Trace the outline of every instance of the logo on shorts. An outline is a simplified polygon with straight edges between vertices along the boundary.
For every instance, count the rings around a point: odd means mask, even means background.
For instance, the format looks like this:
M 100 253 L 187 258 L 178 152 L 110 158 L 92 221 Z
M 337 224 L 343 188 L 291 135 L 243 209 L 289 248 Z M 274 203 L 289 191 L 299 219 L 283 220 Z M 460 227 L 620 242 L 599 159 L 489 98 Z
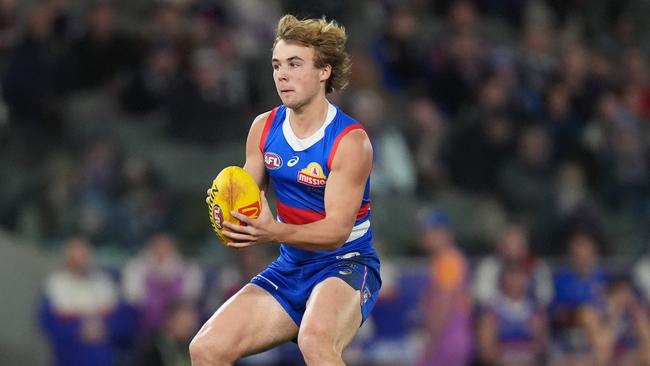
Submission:
M 324 173 L 322 168 L 319 164 L 315 162 L 310 162 L 306 168 L 299 171 L 297 178 L 297 182 L 313 187 L 325 187 L 327 179 Z
M 264 160 L 266 168 L 270 170 L 274 170 L 280 168 L 282 165 L 282 161 L 281 157 L 277 154 L 272 152 L 266 152 L 264 155 Z
M 214 225 L 220 230 L 223 228 L 223 223 L 224 219 L 223 215 L 222 210 L 219 205 L 215 205 L 213 208 L 212 213 Z
M 363 291 L 363 298 L 362 303 L 365 304 L 367 302 L 371 295 L 370 291 L 368 287 L 365 287 Z
M 342 268 L 337 272 L 340 274 L 346 276 L 352 274 L 355 269 L 356 269 L 357 265 L 353 263 L 344 263 L 337 265 L 337 268 Z

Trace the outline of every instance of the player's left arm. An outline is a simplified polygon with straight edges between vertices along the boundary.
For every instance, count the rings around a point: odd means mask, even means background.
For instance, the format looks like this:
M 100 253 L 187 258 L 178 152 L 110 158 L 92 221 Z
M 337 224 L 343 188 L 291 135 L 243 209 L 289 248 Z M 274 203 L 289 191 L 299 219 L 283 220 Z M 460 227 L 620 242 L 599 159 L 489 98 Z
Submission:
M 305 250 L 335 250 L 345 243 L 353 228 L 363 196 L 366 183 L 372 169 L 372 148 L 368 137 L 364 130 L 359 129 L 348 132 L 340 141 L 332 162 L 325 189 L 325 204 L 326 216 L 321 220 L 301 225 L 286 224 L 276 221 L 269 209 L 265 198 L 262 194 L 262 211 L 258 219 L 251 219 L 234 211 L 232 215 L 248 225 L 242 226 L 225 223 L 228 230 L 223 233 L 234 240 L 229 246 L 236 247 L 245 247 L 264 242 L 282 242 Z

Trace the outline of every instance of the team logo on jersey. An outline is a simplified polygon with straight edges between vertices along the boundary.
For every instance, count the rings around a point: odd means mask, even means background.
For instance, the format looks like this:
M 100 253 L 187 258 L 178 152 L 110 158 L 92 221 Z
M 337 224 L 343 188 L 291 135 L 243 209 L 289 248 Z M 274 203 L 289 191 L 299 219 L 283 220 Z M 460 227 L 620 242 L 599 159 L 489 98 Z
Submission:
M 274 170 L 280 168 L 282 165 L 282 161 L 281 157 L 277 154 L 272 152 L 266 152 L 264 155 L 264 160 L 266 168 L 270 170 Z
M 259 214 L 261 210 L 259 201 L 257 201 L 249 205 L 242 207 L 238 208 L 238 212 L 245 215 L 249 217 L 257 217 Z
M 223 229 L 223 223 L 224 219 L 223 215 L 222 210 L 219 205 L 215 205 L 212 210 L 213 220 L 215 225 L 219 230 Z
M 312 187 L 325 187 L 327 178 L 324 174 L 322 168 L 319 164 L 315 162 L 311 162 L 305 169 L 300 170 L 297 177 L 297 181 L 304 184 L 308 185 Z

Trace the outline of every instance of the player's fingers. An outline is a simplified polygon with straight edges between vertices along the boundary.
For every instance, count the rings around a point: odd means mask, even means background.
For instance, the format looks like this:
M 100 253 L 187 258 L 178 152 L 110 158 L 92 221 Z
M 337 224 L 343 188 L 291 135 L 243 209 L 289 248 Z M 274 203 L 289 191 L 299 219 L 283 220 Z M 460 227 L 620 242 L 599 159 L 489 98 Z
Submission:
M 225 236 L 235 241 L 240 242 L 250 242 L 254 240 L 250 235 L 246 234 L 223 230 L 222 233 Z
M 253 242 L 231 242 L 226 244 L 228 245 L 226 246 L 237 249 L 241 249 L 255 245 L 255 243 Z
M 265 196 L 265 192 L 263 189 L 260 193 L 260 198 L 262 205 L 262 210 L 269 207 L 268 202 Z
M 224 221 L 223 225 L 231 231 L 234 232 L 248 234 L 253 234 L 253 228 L 249 226 L 247 226 L 236 224 L 233 223 L 228 221 Z
M 251 224 L 252 220 L 252 219 L 247 216 L 236 211 L 231 211 L 231 216 L 232 216 L 239 220 L 239 221 L 248 225 Z
M 207 204 L 210 204 L 211 192 L 212 191 L 211 188 L 208 188 L 206 192 L 206 196 L 205 200 Z

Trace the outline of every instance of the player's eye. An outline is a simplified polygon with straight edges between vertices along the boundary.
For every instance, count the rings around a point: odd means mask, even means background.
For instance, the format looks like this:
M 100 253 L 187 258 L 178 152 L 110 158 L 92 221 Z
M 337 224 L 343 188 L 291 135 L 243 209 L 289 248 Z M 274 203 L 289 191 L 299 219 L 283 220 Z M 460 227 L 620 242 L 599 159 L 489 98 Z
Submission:
M 273 64 L 272 66 L 273 70 L 277 70 L 279 69 L 279 65 L 277 64 Z

